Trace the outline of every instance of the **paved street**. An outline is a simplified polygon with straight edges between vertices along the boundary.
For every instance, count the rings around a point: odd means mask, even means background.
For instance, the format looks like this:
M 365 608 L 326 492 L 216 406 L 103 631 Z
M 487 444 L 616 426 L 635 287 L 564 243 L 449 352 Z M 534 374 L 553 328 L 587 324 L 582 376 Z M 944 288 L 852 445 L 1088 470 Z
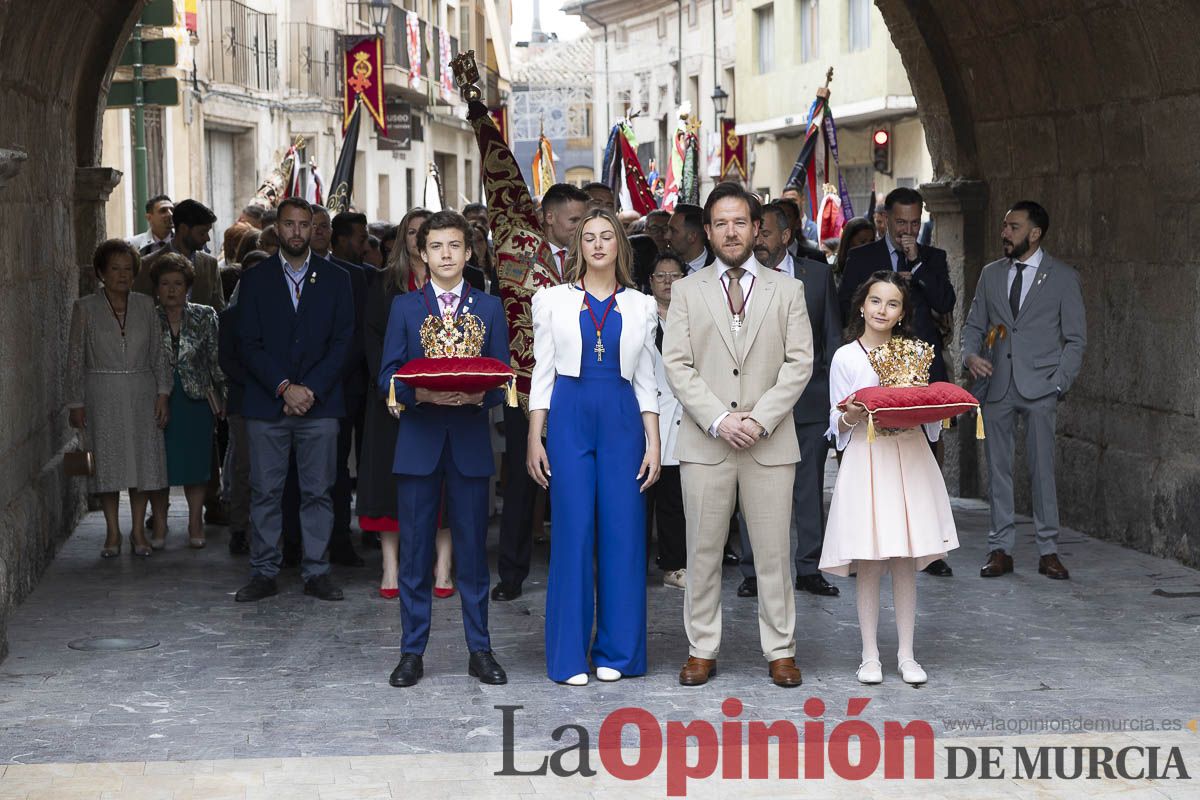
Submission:
M 995 730 L 956 731 L 946 725 L 960 719 L 1044 720 L 1053 718 L 1190 719 L 1200 714 L 1195 678 L 1200 645 L 1200 573 L 1070 531 L 1062 536 L 1062 556 L 1074 578 L 1058 583 L 1037 575 L 1032 531 L 1023 525 L 1013 576 L 987 581 L 976 576 L 985 551 L 986 506 L 976 501 L 955 502 L 962 548 L 950 556 L 958 574 L 946 580 L 920 574 L 917 655 L 931 676 L 925 688 L 908 688 L 896 675 L 894 629 L 887 596 L 880 624 L 886 682 L 870 689 L 855 682 L 859 643 L 851 582 L 835 600 L 797 594 L 799 654 L 805 682 L 798 692 L 772 686 L 758 649 L 755 603 L 735 596 L 740 573 L 726 569 L 725 636 L 719 676 L 705 688 L 683 689 L 675 678 L 687 648 L 681 622 L 683 594 L 648 578 L 650 674 L 611 685 L 570 688 L 548 682 L 542 669 L 546 547 L 535 552 L 535 571 L 519 601 L 490 606 L 494 648 L 511 679 L 507 687 L 485 687 L 467 677 L 457 598 L 437 601 L 424 681 L 416 689 L 390 689 L 385 680 L 398 658 L 399 606 L 376 597 L 379 551 L 369 552 L 367 568 L 336 570 L 348 600 L 330 605 L 301 595 L 298 575 L 285 573 L 281 596 L 253 605 L 234 604 L 232 594 L 247 574 L 244 561 L 227 555 L 223 530 L 213 529 L 207 551 L 185 549 L 181 498 L 172 504 L 172 532 L 166 551 L 148 560 L 99 560 L 103 523 L 98 513 L 87 516 L 10 625 L 11 655 L 0 667 L 0 764 L 60 765 L 35 771 L 13 766 L 0 777 L 0 797 L 28 797 L 38 781 L 81 777 L 70 764 L 120 762 L 147 765 L 137 774 L 246 772 L 294 774 L 285 759 L 330 766 L 329 777 L 369 756 L 445 755 L 406 764 L 456 764 L 453 781 L 492 777 L 502 750 L 502 716 L 496 705 L 516 705 L 514 747 L 531 753 L 563 747 L 550 737 L 556 726 L 580 723 L 595 737 L 605 716 L 623 706 L 643 706 L 659 720 L 723 720 L 720 703 L 732 695 L 744 701 L 743 719 L 803 721 L 802 702 L 813 696 L 825 701 L 827 732 L 846 717 L 847 697 L 872 698 L 862 717 L 878 727 L 886 720 L 927 719 L 938 738 L 1004 734 Z M 91 636 L 134 636 L 160 641 L 153 649 L 124 653 L 88 653 L 66 648 L 69 641 Z M 83 782 L 84 797 L 121 789 Z M 524 778 L 499 793 L 532 792 Z M 157 796 L 194 797 L 177 787 Z M 1184 729 L 1182 742 L 1194 744 L 1198 736 Z M 379 769 L 402 769 L 385 759 Z M 637 742 L 627 727 L 625 746 Z

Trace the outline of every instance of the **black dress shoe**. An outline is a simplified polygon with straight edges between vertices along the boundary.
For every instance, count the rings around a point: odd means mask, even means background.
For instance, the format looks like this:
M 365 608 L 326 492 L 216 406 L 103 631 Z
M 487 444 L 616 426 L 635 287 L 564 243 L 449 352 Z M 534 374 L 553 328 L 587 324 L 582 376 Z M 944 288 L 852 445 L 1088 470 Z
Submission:
M 420 654 L 405 653 L 396 667 L 389 676 L 389 684 L 394 687 L 402 688 L 416 685 L 423 675 L 423 658 Z
M 735 566 L 740 565 L 740 557 L 730 549 L 726 548 L 724 551 L 722 560 L 724 565 Z
M 928 574 L 940 577 L 949 577 L 953 575 L 953 571 L 945 560 L 938 559 L 926 566 L 922 571 Z
M 757 577 L 745 577 L 737 589 L 737 596 L 745 598 L 754 597 L 758 597 L 757 582 Z
M 360 567 L 365 565 L 365 561 L 357 553 L 354 549 L 348 538 L 345 538 L 339 545 L 330 547 L 329 554 L 329 560 L 331 564 L 350 567 Z
M 234 599 L 238 602 L 251 602 L 260 600 L 278 594 L 277 584 L 274 578 L 268 578 L 260 576 L 254 576 L 248 584 L 237 591 Z
M 805 591 L 815 595 L 833 597 L 839 596 L 840 590 L 835 586 L 829 583 L 819 574 L 811 575 L 798 575 L 795 580 L 795 588 L 799 591 Z
M 502 685 L 507 683 L 507 677 L 503 668 L 499 665 L 491 651 L 477 651 L 470 653 L 468 673 L 471 677 L 477 677 L 481 683 L 492 685 Z
M 502 602 L 510 601 L 519 598 L 522 594 L 522 588 L 519 586 L 513 586 L 500 582 L 493 589 L 490 596 L 493 601 Z
M 233 531 L 230 535 L 228 546 L 229 551 L 231 555 L 243 555 L 249 553 L 249 546 L 246 532 L 239 531 Z
M 310 579 L 304 583 L 304 594 L 314 596 L 321 600 L 332 601 L 340 601 L 344 599 L 343 591 L 333 583 L 329 575 L 323 574 Z

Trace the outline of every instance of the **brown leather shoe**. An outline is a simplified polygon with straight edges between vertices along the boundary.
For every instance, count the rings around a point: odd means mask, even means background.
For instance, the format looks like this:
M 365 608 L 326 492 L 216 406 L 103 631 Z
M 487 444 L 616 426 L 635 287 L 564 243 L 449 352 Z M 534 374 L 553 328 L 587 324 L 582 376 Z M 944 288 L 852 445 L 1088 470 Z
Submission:
M 1049 554 L 1040 557 L 1038 569 L 1039 574 L 1047 575 L 1050 579 L 1065 580 L 1069 579 L 1069 572 L 1061 562 L 1056 554 Z
M 711 676 L 716 676 L 716 659 L 705 659 L 689 656 L 679 675 L 680 684 L 686 686 L 698 686 L 706 684 Z
M 997 549 L 990 552 L 986 562 L 980 571 L 980 577 L 997 577 L 1007 573 L 1013 572 L 1013 560 L 1011 556 L 1007 555 L 1003 549 Z
M 772 681 L 778 686 L 791 688 L 800 686 L 802 682 L 802 675 L 793 657 L 775 659 L 769 663 L 769 671 Z

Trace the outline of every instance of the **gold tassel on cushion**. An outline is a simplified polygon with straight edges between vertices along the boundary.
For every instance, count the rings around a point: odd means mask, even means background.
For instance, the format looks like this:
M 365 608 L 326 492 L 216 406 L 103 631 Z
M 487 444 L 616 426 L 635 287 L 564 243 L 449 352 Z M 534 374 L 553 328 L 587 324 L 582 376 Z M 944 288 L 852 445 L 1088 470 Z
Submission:
M 390 411 L 395 414 L 396 413 L 403 412 L 405 408 L 404 405 L 397 402 L 395 390 L 395 376 L 393 376 L 389 383 L 389 391 L 387 405 Z
M 876 434 L 873 414 L 869 413 L 868 416 L 867 439 L 869 444 L 874 442 L 876 438 Z
M 516 385 L 516 380 L 515 376 L 509 379 L 506 389 L 506 402 L 509 407 L 518 407 L 518 395 Z
M 942 426 L 941 426 L 943 430 L 949 430 L 951 427 L 951 418 L 946 418 L 942 420 Z
M 982 413 L 982 407 L 977 410 L 977 415 L 976 436 L 977 440 L 982 440 L 986 439 L 984 424 Z

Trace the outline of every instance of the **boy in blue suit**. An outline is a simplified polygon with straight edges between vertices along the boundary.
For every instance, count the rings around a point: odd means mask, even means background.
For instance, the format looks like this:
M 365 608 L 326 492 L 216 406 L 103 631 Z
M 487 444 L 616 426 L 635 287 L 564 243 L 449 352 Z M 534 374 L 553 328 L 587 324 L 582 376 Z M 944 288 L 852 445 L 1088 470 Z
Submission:
M 327 554 L 333 522 L 331 491 L 336 478 L 336 456 L 339 419 L 346 415 L 343 388 L 345 366 L 356 326 L 349 274 L 310 250 L 312 211 L 307 201 L 291 197 L 280 203 L 276 225 L 280 235 L 280 253 L 247 272 L 240 282 L 238 333 L 246 377 L 243 400 L 250 459 L 252 539 L 251 544 L 252 581 L 235 595 L 238 602 L 255 601 L 277 593 L 276 578 L 281 565 L 282 500 L 291 454 L 295 454 L 300 491 L 304 592 L 324 600 L 342 600 L 343 592 L 330 581 Z
M 489 575 L 486 552 L 489 478 L 495 473 L 487 410 L 503 401 L 503 389 L 471 394 L 414 389 L 396 380 L 394 387 L 396 402 L 401 405 L 393 471 L 397 477 L 400 548 L 399 582 L 402 626 L 402 659 L 390 675 L 389 684 L 399 687 L 414 686 L 423 675 L 423 655 L 429 635 L 433 580 L 434 545 L 443 484 L 446 488 L 449 525 L 452 531 L 456 581 L 461 597 L 465 633 L 470 654 L 468 673 L 486 684 L 505 684 L 508 678 L 492 654 L 487 622 Z M 426 356 L 419 332 L 428 317 L 474 315 L 484 326 L 484 341 L 481 354 L 509 363 L 508 331 L 500 299 L 470 288 L 462 277 L 470 252 L 471 232 L 466 219 L 454 211 L 439 211 L 428 218 L 418 232 L 417 243 L 428 266 L 429 280 L 421 290 L 397 296 L 392 302 L 377 385 L 385 395 L 393 388 L 392 375 L 409 360 Z

